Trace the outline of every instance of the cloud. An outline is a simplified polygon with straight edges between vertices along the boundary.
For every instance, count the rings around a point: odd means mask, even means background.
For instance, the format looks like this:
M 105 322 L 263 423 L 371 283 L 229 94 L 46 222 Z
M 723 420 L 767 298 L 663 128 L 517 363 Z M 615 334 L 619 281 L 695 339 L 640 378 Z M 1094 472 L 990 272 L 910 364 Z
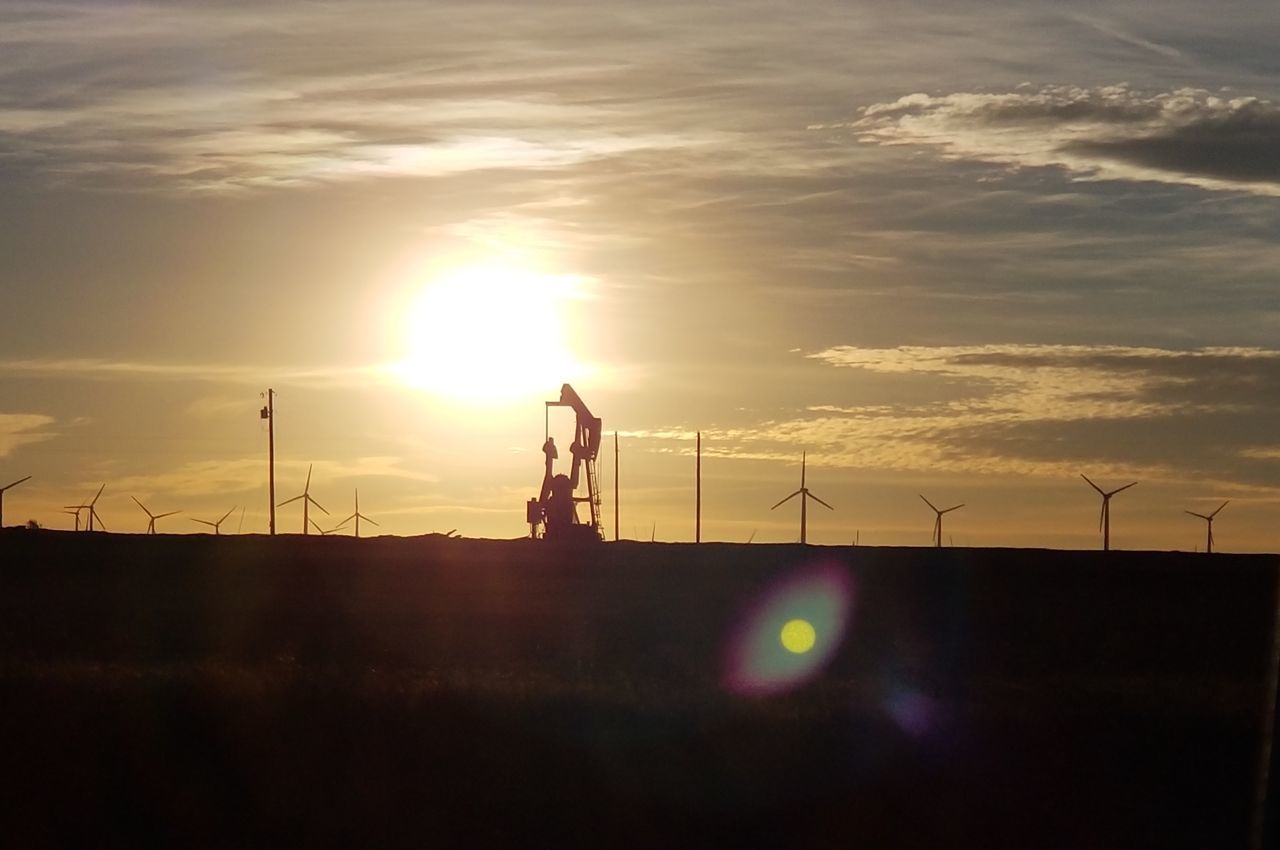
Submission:
M 1256 348 L 1204 348 L 1191 350 L 1114 346 L 994 344 L 965 346 L 873 348 L 839 345 L 806 356 L 813 360 L 876 382 L 834 384 L 825 392 L 837 396 L 858 386 L 859 404 L 829 402 L 807 406 L 801 416 L 760 422 L 746 427 L 702 429 L 706 450 L 742 459 L 791 460 L 805 448 L 813 465 L 935 474 L 952 473 L 1073 477 L 1083 464 L 1101 476 L 1138 475 L 1146 479 L 1220 481 L 1272 491 L 1280 487 L 1280 476 L 1258 462 L 1274 459 L 1274 427 L 1280 420 L 1280 351 Z M 689 433 L 675 428 L 637 432 L 636 436 L 656 442 L 661 450 L 688 451 Z M 890 404 L 867 388 L 878 385 L 898 398 Z M 1241 454 L 1240 445 L 1257 446 Z M 893 380 L 880 385 L 879 375 Z
M 36 377 L 48 379 L 91 380 L 197 380 L 214 382 L 259 384 L 266 380 L 282 383 L 321 386 L 366 386 L 369 380 L 388 376 L 388 367 L 384 365 L 303 369 L 214 364 L 170 364 L 88 358 L 0 359 L 0 375 L 16 377 Z M 194 415 L 209 415 L 211 402 L 202 405 L 197 403 L 188 411 Z
M 599 82 L 626 77 L 629 63 L 620 58 L 593 58 L 579 50 L 557 50 L 545 42 L 564 36 L 556 21 L 572 24 L 573 9 L 549 10 L 534 17 L 491 5 L 456 12 L 405 3 L 337 4 L 220 4 L 216 7 L 137 3 L 42 5 L 19 4 L 0 17 L 0 93 L 0 149 L 0 158 L 53 178 L 129 190 L 156 188 L 206 193 L 330 183 L 377 176 L 439 176 L 496 169 L 552 170 L 640 150 L 661 151 L 722 141 L 728 134 L 673 125 L 666 130 L 629 120 L 626 107 L 589 90 Z M 425 51 L 410 32 L 425 33 L 431 48 Z M 313 48 L 339 40 L 344 49 Z M 497 31 L 507 32 L 507 40 L 494 44 Z
M 40 414 L 0 414 L 0 458 L 6 457 L 23 445 L 39 442 L 53 438 L 56 434 L 46 430 L 55 421 L 52 417 Z
M 923 145 L 939 149 L 946 158 L 1000 163 L 1018 167 L 1062 166 L 1079 180 L 1144 180 L 1271 195 L 1280 195 L 1280 106 L 1256 97 L 1228 97 L 1199 89 L 1181 89 L 1164 93 L 1142 93 L 1122 84 L 1090 89 L 1059 85 L 1001 93 L 961 92 L 937 96 L 917 93 L 864 108 L 861 118 L 843 126 L 854 130 L 862 142 L 878 145 Z

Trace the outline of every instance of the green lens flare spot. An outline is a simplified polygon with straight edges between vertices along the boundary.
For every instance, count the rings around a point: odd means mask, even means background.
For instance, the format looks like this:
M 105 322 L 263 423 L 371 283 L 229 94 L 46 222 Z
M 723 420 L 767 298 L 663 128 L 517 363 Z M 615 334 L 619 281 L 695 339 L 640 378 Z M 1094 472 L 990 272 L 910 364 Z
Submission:
M 780 640 L 783 647 L 790 652 L 796 654 L 803 654 L 812 649 L 816 641 L 816 632 L 811 623 L 803 619 L 793 619 L 786 622 L 780 631 Z

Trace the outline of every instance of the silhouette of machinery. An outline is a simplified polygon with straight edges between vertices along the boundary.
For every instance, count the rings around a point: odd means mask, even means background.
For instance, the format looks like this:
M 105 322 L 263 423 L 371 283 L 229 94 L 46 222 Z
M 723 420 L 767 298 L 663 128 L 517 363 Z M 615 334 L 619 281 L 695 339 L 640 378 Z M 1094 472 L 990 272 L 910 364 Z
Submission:
M 532 538 L 543 537 L 550 540 L 603 540 L 600 517 L 601 497 L 597 481 L 595 465 L 602 436 L 602 419 L 594 416 L 570 385 L 564 384 L 558 401 L 546 401 L 547 434 L 542 450 L 545 455 L 545 472 L 539 496 L 527 502 L 527 520 Z M 549 434 L 549 412 L 551 407 L 572 407 L 576 417 L 575 439 L 570 448 L 572 463 L 570 475 L 554 474 L 553 467 L 559 455 L 554 440 Z M 589 504 L 590 520 L 584 525 L 578 517 L 577 506 L 582 502 Z M 584 467 L 586 474 L 586 496 L 576 495 Z

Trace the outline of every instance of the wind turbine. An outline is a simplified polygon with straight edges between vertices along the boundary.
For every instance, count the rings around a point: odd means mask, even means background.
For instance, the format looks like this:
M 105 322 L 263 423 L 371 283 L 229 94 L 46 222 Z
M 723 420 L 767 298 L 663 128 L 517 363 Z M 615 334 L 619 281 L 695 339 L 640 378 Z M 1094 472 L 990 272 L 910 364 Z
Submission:
M 327 515 L 330 513 L 325 509 L 309 495 L 309 485 L 311 477 L 313 465 L 309 465 L 307 478 L 303 493 L 283 502 L 279 503 L 278 507 L 284 506 L 298 500 L 303 500 L 303 534 L 308 535 L 309 511 L 309 505 L 313 504 L 320 510 Z
M 797 490 L 773 506 L 772 511 L 796 496 L 801 495 L 801 523 L 800 544 L 807 544 L 807 499 L 812 499 L 831 510 L 835 510 L 831 506 L 810 492 L 805 485 L 806 454 L 802 452 L 802 466 L 801 487 Z
M 14 487 L 15 487 L 33 477 L 29 475 L 0 488 L 0 528 L 4 528 L 3 521 L 3 498 L 5 491 Z
M 1190 511 L 1183 511 L 1186 513 L 1195 517 L 1201 518 L 1207 522 L 1206 553 L 1212 553 L 1214 540 L 1213 531 L 1213 521 L 1216 516 L 1229 502 L 1229 500 L 1223 502 L 1219 507 L 1210 514 L 1206 515 Z
M 172 511 L 156 515 L 151 513 L 148 508 L 135 497 L 130 496 L 149 517 L 149 521 L 146 534 L 155 536 L 156 532 L 155 524 L 157 519 L 173 515 L 180 513 L 180 511 Z
M 1102 496 L 1102 503 L 1100 517 L 1100 529 L 1103 533 L 1103 551 L 1109 551 L 1110 510 L 1109 509 L 1111 497 L 1120 492 L 1136 485 L 1136 481 L 1108 492 L 1104 491 L 1087 477 L 1081 474 L 1082 478 Z
M 96 502 L 105 488 L 105 482 L 92 499 L 88 503 L 77 505 L 72 505 L 64 506 L 65 509 L 77 511 L 77 527 L 79 526 L 78 519 L 78 512 L 86 509 L 89 513 L 86 530 L 91 531 L 95 530 L 95 520 L 104 532 L 107 530 L 96 512 Z
M 347 521 L 345 520 L 341 523 L 333 528 L 328 530 L 323 529 L 320 525 L 313 520 L 310 521 L 311 526 L 315 528 L 317 532 L 323 536 L 335 533 L 342 529 L 345 525 Z
M 356 538 L 360 538 L 360 520 L 363 519 L 376 526 L 380 525 L 370 518 L 360 513 L 359 509 L 358 494 L 358 487 L 355 491 L 355 512 L 350 516 L 342 521 L 334 530 L 340 528 L 353 519 L 355 520 L 355 524 L 354 533 Z
M 921 499 L 935 512 L 936 516 L 932 534 L 935 548 L 941 548 L 942 544 L 942 527 L 943 523 L 942 519 L 943 515 L 950 512 L 961 508 L 965 506 L 963 503 L 946 509 L 939 509 L 923 496 L 918 494 Z
M 235 509 L 233 505 L 233 508 L 227 511 L 220 519 L 215 522 L 192 518 L 192 521 L 210 526 L 214 529 L 215 536 L 220 536 L 220 526 Z
M 63 509 L 63 513 L 71 515 L 75 517 L 75 531 L 80 531 L 80 509 L 72 510 Z

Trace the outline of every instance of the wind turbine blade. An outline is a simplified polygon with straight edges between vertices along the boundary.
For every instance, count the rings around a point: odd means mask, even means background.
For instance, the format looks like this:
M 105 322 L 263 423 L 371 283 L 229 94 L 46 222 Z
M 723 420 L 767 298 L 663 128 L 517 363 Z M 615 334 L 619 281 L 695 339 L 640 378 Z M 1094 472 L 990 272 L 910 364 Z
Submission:
M 308 495 L 306 497 L 308 501 L 328 516 L 329 512 L 315 500 Z
M 97 500 L 100 496 L 105 488 L 105 481 L 97 493 L 91 501 L 90 504 L 95 504 Z
M 380 524 L 373 520 L 361 514 L 360 517 L 365 521 L 376 526 L 380 526 Z
M 25 477 L 11 483 L 0 488 L 0 493 L 6 490 L 16 486 L 30 479 L 32 476 L 29 475 Z
M 947 513 L 964 507 L 965 505 L 963 503 L 948 508 L 941 511 L 941 513 Z
M 97 514 L 95 509 L 91 506 L 90 508 L 93 518 L 102 531 L 108 531 L 108 530 L 98 514 Z
M 1194 512 L 1188 510 L 1183 512 L 1195 517 L 1200 518 L 1208 521 L 1211 517 Z
M 323 535 L 326 533 L 319 525 L 314 519 L 309 519 L 310 525 Z
M 167 512 L 154 516 L 153 519 L 156 519 L 178 514 L 182 511 L 173 511 L 171 512 Z
M 1100 512 L 1099 525 L 1099 531 L 1100 533 L 1103 529 L 1107 512 L 1107 501 L 1104 499 L 1102 508 Z
M 228 516 L 236 509 L 233 505 L 233 508 L 228 511 L 218 520 L 217 524 L 221 525 L 220 524 L 225 521 Z
M 284 501 L 277 504 L 277 507 L 281 507 L 304 498 L 305 494 L 301 494 L 303 495 L 296 496 Z
M 1131 483 L 1112 491 L 1109 495 L 1114 495 L 1122 491 L 1130 488 L 1140 482 L 1135 482 Z
M 824 501 L 810 493 L 806 491 L 806 495 L 810 498 L 816 501 L 831 510 L 834 510 L 834 508 Z
M 1212 512 L 1209 516 L 1211 518 L 1215 516 L 1228 504 L 1230 500 L 1226 500 L 1217 509 Z
M 190 520 L 198 523 L 207 525 L 213 527 L 214 523 L 200 519 L 191 518 Z
M 801 494 L 802 491 L 797 490 L 777 503 L 771 507 L 771 511 L 775 509 L 796 496 Z
M 149 517 L 153 516 L 147 508 L 136 497 L 130 496 L 131 499 L 142 509 Z
M 309 492 L 309 485 L 311 478 L 313 465 L 309 463 L 308 473 L 306 481 L 306 485 L 304 487 L 304 493 Z
M 918 494 L 919 496 L 932 510 L 937 511 L 938 509 L 926 498 L 922 494 Z
M 342 520 L 338 527 L 340 527 L 350 521 L 356 518 L 359 514 L 353 514 Z
M 1105 495 L 1103 490 L 1099 487 L 1086 476 L 1081 473 L 1080 477 L 1085 480 L 1088 484 L 1100 494 Z

